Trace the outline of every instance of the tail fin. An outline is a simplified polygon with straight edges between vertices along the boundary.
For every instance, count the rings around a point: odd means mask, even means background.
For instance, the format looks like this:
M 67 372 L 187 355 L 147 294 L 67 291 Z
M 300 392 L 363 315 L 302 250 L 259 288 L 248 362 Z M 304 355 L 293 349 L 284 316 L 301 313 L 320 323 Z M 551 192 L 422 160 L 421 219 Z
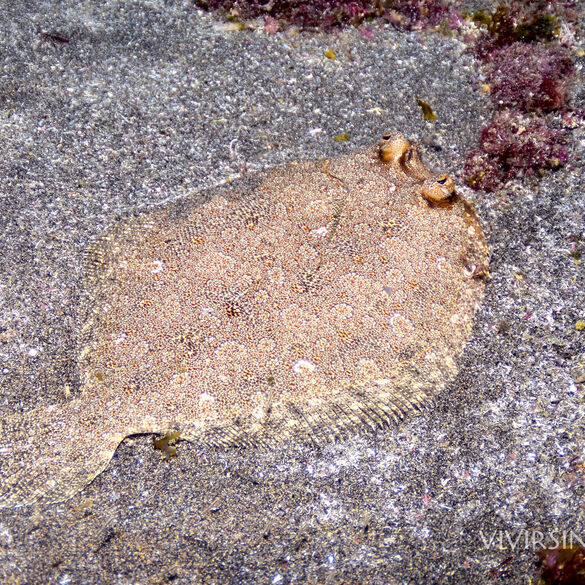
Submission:
M 39 503 L 55 503 L 69 499 L 94 479 L 107 465 L 123 437 L 107 424 L 82 406 L 82 400 L 78 399 L 63 405 L 38 408 L 21 415 L 14 415 L 0 420 L 0 508 L 17 507 Z

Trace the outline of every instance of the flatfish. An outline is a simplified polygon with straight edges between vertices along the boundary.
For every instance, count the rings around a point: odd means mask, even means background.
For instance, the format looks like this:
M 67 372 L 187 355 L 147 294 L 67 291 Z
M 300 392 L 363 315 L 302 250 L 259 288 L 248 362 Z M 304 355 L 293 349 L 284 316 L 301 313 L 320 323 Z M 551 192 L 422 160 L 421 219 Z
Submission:
M 481 301 L 490 258 L 482 229 L 472 206 L 458 193 L 450 176 L 432 172 L 422 163 L 416 148 L 397 132 L 389 132 L 377 146 L 350 155 L 285 166 L 217 189 L 205 199 L 183 200 L 117 223 L 87 252 L 86 294 L 77 360 L 82 391 L 77 399 L 3 419 L 0 424 L 0 507 L 65 501 L 81 490 L 107 466 L 119 443 L 130 434 L 178 431 L 181 437 L 221 445 L 262 445 L 285 440 L 330 441 L 366 426 L 375 428 L 396 422 L 426 405 L 457 373 L 456 361 L 470 334 L 474 314 Z

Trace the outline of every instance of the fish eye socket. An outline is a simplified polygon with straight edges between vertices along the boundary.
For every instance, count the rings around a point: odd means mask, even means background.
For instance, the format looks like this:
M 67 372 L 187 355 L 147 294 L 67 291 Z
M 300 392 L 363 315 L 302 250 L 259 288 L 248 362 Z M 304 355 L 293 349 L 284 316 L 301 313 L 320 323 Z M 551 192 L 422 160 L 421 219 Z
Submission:
M 382 138 L 384 140 L 390 140 L 391 136 L 390 134 L 385 134 L 387 135 L 383 135 Z

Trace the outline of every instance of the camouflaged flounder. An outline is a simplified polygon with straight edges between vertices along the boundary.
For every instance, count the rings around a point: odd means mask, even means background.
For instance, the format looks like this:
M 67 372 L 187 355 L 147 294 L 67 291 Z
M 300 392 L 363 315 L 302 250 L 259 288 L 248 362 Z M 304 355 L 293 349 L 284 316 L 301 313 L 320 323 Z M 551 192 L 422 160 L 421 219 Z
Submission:
M 63 501 L 78 492 L 106 467 L 119 443 L 126 435 L 179 430 L 181 437 L 219 444 L 260 443 L 287 438 L 329 440 L 363 425 L 381 426 L 423 406 L 455 376 L 457 358 L 470 334 L 473 315 L 481 299 L 488 267 L 488 252 L 481 227 L 471 206 L 456 192 L 450 176 L 433 174 L 421 163 L 416 150 L 399 133 L 386 134 L 377 148 L 326 160 L 284 166 L 243 185 L 233 184 L 202 204 L 185 201 L 118 223 L 90 249 L 87 272 L 88 302 L 78 362 L 82 386 L 82 396 L 65 404 L 40 409 L 1 421 L 0 472 L 0 506 Z

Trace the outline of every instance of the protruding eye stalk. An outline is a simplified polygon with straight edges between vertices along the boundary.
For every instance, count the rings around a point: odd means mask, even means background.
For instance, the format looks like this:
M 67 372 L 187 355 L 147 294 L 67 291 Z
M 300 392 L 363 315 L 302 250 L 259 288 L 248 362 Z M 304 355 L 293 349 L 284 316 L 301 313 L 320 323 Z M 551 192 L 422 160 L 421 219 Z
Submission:
M 424 165 L 418 153 L 416 146 L 412 145 L 403 135 L 397 132 L 389 132 L 383 136 L 379 144 L 379 157 L 381 162 L 392 165 L 403 170 L 407 174 L 413 178 L 422 180 L 434 176 Z
M 418 181 L 422 182 L 421 193 L 430 204 L 441 205 L 452 203 L 455 192 L 455 185 L 451 177 L 447 174 L 436 175 L 424 165 L 416 147 L 410 144 L 404 136 L 397 132 L 389 132 L 383 136 L 379 144 L 379 158 L 382 163 L 389 164 L 400 169 L 409 176 Z
M 431 178 L 425 180 L 421 188 L 421 193 L 428 202 L 434 204 L 442 204 L 450 202 L 455 192 L 455 185 L 453 179 L 447 174 L 443 174 L 438 176 Z
M 398 132 L 389 132 L 383 136 L 379 144 L 379 157 L 382 163 L 389 163 L 397 166 L 400 164 L 404 156 L 410 148 L 410 144 L 408 140 Z

